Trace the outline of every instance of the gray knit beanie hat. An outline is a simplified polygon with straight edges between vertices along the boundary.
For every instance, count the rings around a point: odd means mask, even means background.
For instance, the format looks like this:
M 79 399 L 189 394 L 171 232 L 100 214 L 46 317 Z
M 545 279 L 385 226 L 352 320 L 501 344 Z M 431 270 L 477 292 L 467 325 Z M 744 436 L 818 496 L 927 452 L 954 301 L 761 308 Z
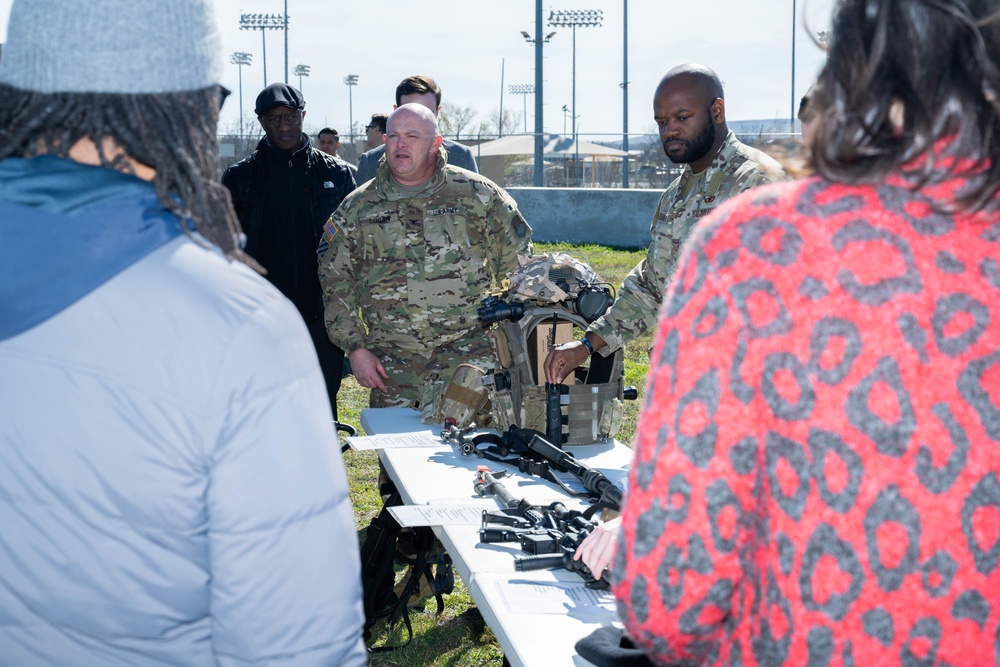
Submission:
M 0 61 L 0 83 L 23 90 L 43 93 L 84 92 L 127 94 L 164 93 L 203 89 L 218 83 L 221 75 L 221 44 L 211 0 L 14 0 L 8 24 L 8 36 Z

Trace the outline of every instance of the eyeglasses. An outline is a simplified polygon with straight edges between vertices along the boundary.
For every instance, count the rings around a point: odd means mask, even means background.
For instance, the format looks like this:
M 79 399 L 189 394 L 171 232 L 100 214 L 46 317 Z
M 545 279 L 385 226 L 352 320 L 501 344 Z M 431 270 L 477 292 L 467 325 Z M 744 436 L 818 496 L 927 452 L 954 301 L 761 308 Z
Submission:
M 379 126 L 373 125 L 368 125 L 364 127 L 367 130 L 379 129 Z
M 283 122 L 292 127 L 297 127 L 301 125 L 302 121 L 302 115 L 297 112 L 295 113 L 270 115 L 263 117 L 263 122 L 269 127 L 273 129 L 277 129 L 281 127 Z

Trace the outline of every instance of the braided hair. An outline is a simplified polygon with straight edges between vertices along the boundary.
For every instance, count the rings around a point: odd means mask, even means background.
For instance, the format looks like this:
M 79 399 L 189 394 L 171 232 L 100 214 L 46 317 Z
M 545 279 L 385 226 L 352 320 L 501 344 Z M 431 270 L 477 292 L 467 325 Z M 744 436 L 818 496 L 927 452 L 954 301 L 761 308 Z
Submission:
M 82 139 L 91 139 L 96 145 L 102 166 L 126 173 L 135 173 L 127 158 L 131 158 L 156 170 L 153 182 L 159 202 L 168 210 L 183 219 L 189 219 L 202 237 L 218 246 L 229 258 L 255 264 L 240 248 L 241 230 L 227 189 L 216 179 L 218 148 L 216 132 L 222 88 L 215 86 L 199 90 L 157 94 L 64 93 L 37 93 L 0 84 L 0 159 L 48 154 L 67 157 L 70 149 Z M 119 150 L 108 151 L 109 144 Z M 189 235 L 188 225 L 181 225 Z

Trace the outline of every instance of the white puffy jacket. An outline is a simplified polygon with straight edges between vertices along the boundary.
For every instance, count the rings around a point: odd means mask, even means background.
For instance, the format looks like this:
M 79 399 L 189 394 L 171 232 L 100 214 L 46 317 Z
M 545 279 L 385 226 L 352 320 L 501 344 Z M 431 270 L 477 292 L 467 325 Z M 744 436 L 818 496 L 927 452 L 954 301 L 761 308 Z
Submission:
M 181 236 L 149 254 L 51 318 L 0 343 L 0 665 L 125 665 L 362 665 L 366 662 L 357 539 L 344 471 L 322 378 L 309 336 L 294 307 L 262 278 Z

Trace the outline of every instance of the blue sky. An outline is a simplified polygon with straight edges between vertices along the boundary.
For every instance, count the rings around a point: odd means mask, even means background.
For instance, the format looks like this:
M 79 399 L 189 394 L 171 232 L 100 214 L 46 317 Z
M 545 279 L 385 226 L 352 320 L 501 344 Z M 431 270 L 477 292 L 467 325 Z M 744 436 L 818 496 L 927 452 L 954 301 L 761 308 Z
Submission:
M 288 52 L 290 84 L 299 85 L 291 70 L 300 62 L 311 68 L 301 87 L 307 102 L 307 130 L 329 125 L 346 135 L 352 106 L 355 126 L 363 125 L 374 111 L 391 111 L 395 85 L 408 74 L 429 74 L 438 80 L 447 101 L 476 109 L 481 119 L 499 110 L 502 90 L 504 108 L 521 114 L 527 101 L 527 129 L 534 129 L 534 97 L 508 94 L 510 84 L 534 84 L 534 47 L 523 40 L 522 29 L 534 36 L 534 0 L 384 0 L 380 2 L 321 0 L 287 0 L 290 30 Z M 631 0 L 628 4 L 629 133 L 654 132 L 651 108 L 652 93 L 663 72 L 680 63 L 698 61 L 715 68 L 726 86 L 727 115 L 731 120 L 788 118 L 792 104 L 792 0 L 717 0 L 699 3 L 670 0 Z M 598 141 L 622 134 L 623 0 L 558 0 L 543 3 L 543 22 L 552 10 L 603 10 L 603 25 L 576 29 L 576 104 L 580 133 Z M 227 60 L 234 50 L 253 53 L 253 65 L 243 68 L 243 103 L 245 123 L 252 120 L 253 99 L 263 86 L 261 31 L 239 30 L 240 13 L 282 13 L 284 0 L 216 0 L 227 63 L 222 83 L 234 91 L 223 112 L 222 126 L 239 126 L 238 69 Z M 572 107 L 572 29 L 543 26 L 543 33 L 557 32 L 544 48 L 544 130 L 562 133 L 565 116 L 562 106 Z M 796 0 L 795 101 L 806 91 L 822 64 L 823 54 L 808 35 L 828 28 L 833 0 Z M 284 37 L 280 31 L 266 31 L 268 83 L 284 78 Z M 6 22 L 12 0 L 0 0 L 0 41 L 6 41 Z M 343 78 L 349 74 L 359 75 L 351 106 Z

